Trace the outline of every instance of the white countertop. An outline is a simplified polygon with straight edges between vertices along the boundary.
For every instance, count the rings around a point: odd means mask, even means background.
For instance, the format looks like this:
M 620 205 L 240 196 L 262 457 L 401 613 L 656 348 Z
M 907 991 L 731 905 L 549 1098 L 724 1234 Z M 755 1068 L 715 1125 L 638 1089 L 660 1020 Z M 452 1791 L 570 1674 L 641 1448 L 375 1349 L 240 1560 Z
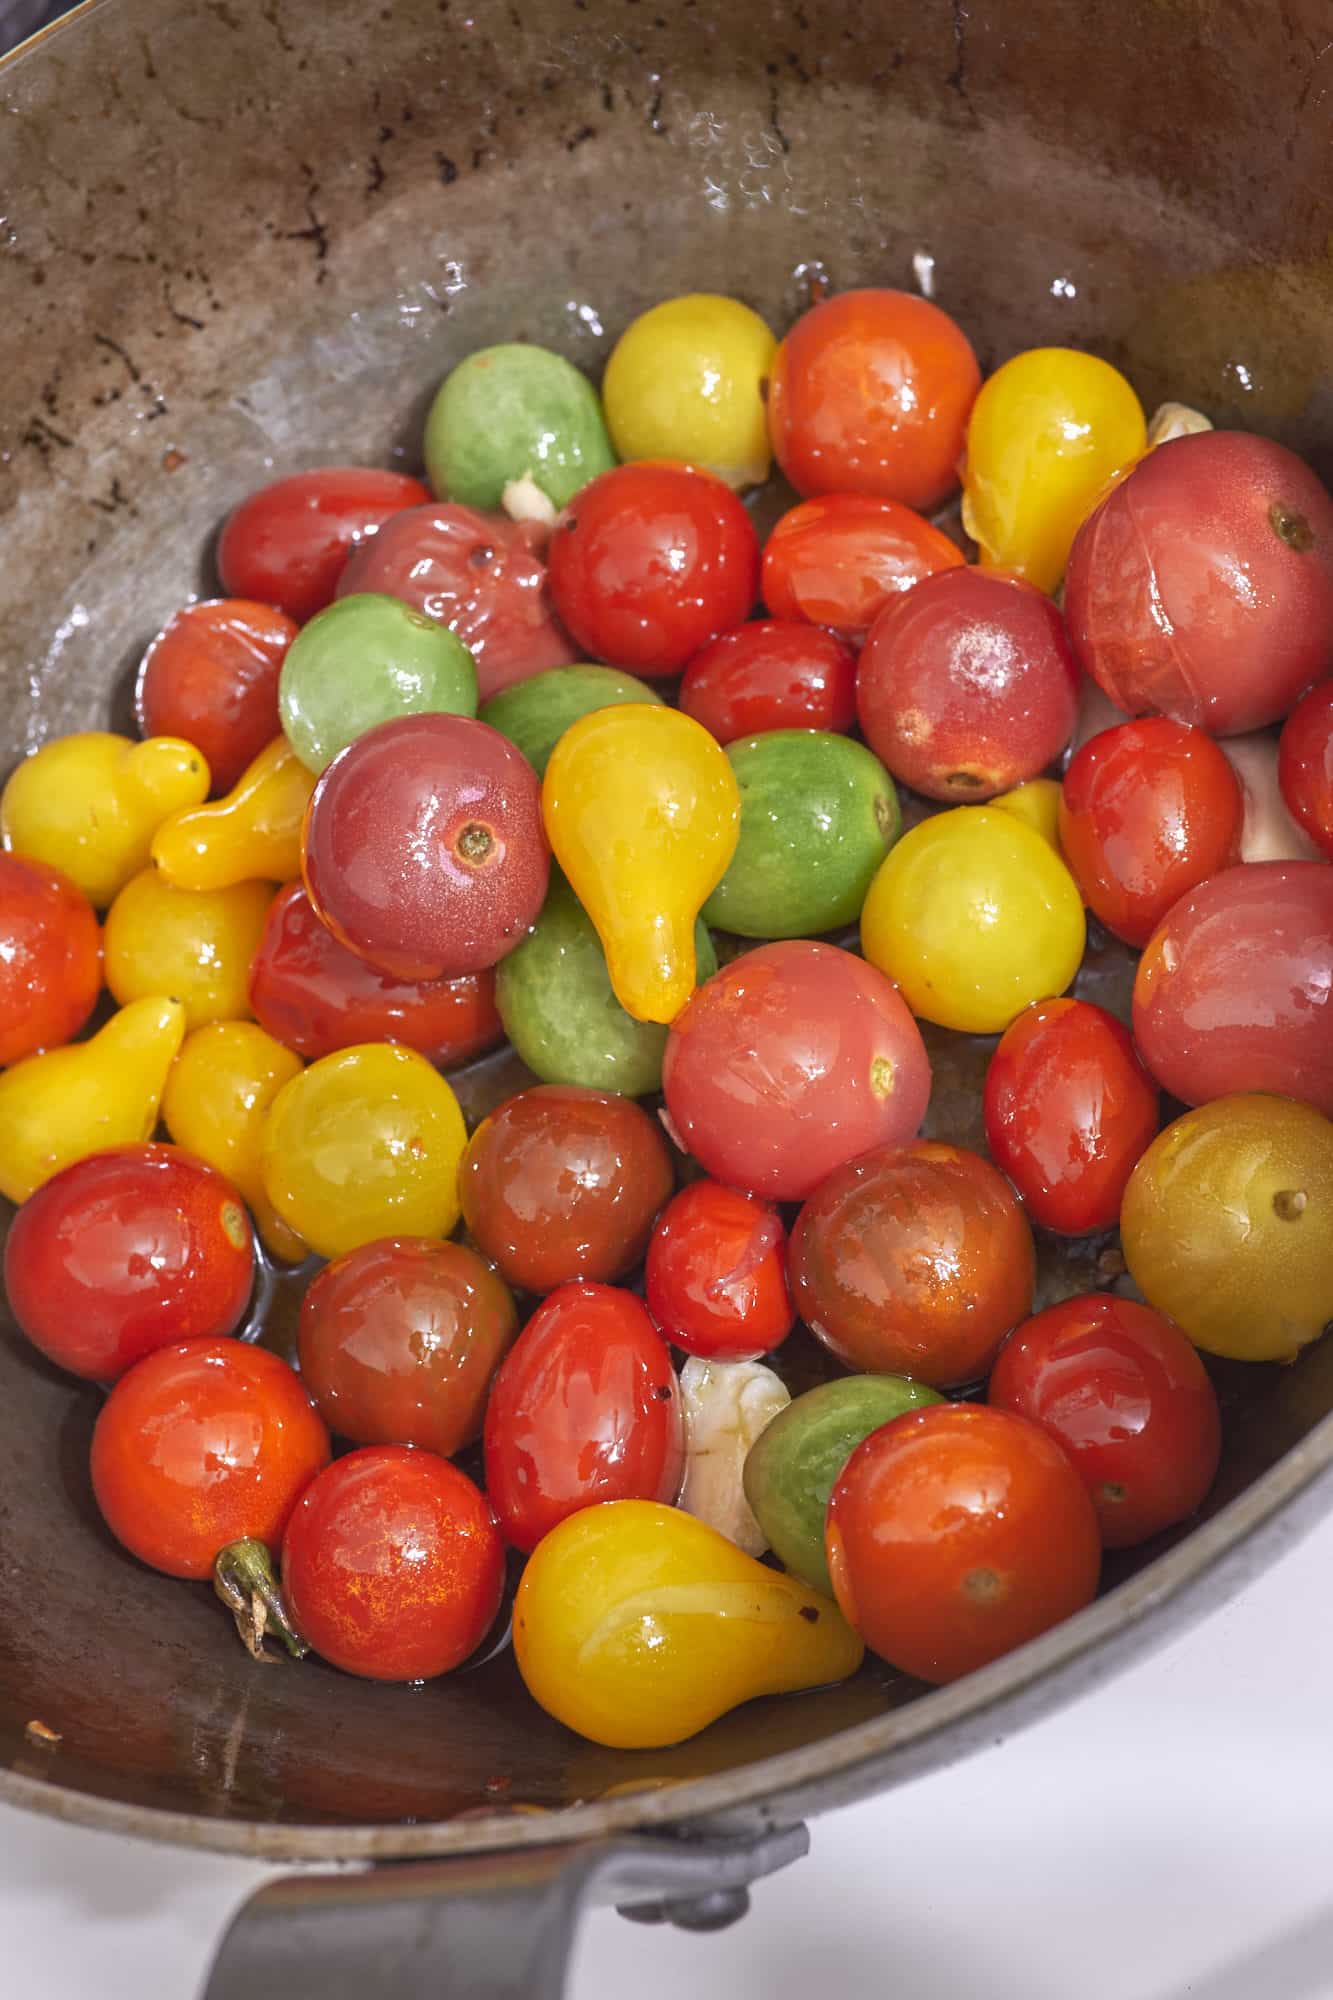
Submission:
M 756 1889 L 751 1916 L 732 1931 L 703 1939 L 629 1924 L 607 1912 L 587 1919 L 570 1987 L 571 2000 L 879 2000 L 1333 2000 L 1333 1519 L 1237 1599 L 1145 1664 L 999 1748 L 876 1800 L 814 1822 L 811 1857 Z M 0 1993 L 21 2000 L 195 2000 L 210 1951 L 231 1912 L 272 1869 L 99 1836 L 0 1808 Z

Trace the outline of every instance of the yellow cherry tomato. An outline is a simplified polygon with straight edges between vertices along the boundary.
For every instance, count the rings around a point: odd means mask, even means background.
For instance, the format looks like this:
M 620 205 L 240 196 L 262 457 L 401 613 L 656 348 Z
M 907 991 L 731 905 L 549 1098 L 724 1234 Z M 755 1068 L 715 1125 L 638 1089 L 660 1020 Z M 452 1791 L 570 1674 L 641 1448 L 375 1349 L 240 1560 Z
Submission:
M 967 437 L 963 503 L 963 524 L 980 546 L 982 566 L 1010 570 L 1050 593 L 1061 581 L 1075 533 L 1102 495 L 1147 449 L 1145 414 L 1129 382 L 1108 363 L 1092 355 L 1063 347 L 1025 351 L 1004 364 L 983 386 L 972 409 Z
M 265 1244 L 280 1261 L 298 1262 L 306 1255 L 306 1244 L 278 1217 L 263 1188 L 262 1141 L 267 1114 L 280 1089 L 303 1070 L 302 1059 L 253 1022 L 227 1021 L 205 1025 L 188 1036 L 167 1078 L 161 1114 L 173 1141 L 224 1173 L 248 1203 Z
M 123 1008 L 91 1039 L 31 1057 L 0 1074 L 0 1195 L 19 1203 L 55 1174 L 80 1159 L 111 1146 L 147 1141 L 156 1126 L 164 1083 L 185 1033 L 184 1008 L 175 1000 L 153 996 Z
M 863 1644 L 834 1604 L 794 1577 L 761 1564 L 713 1529 L 677 1508 L 629 1499 L 586 1508 L 568 1517 L 544 1537 L 526 1563 L 514 1609 L 514 1649 L 526 1687 L 543 1708 L 577 1733 L 612 1748 L 656 1748 L 682 1741 L 747 1699 L 826 1684 L 854 1673 L 863 1659 Z
M 1063 858 L 1058 836 L 1058 818 L 1061 789 L 1059 781 L 1038 777 L 988 801 L 995 808 L 1012 813 L 1040 834 L 1058 857 Z
M 546 767 L 541 806 L 551 847 L 572 889 L 599 934 L 616 998 L 635 1019 L 669 1024 L 695 990 L 695 918 L 732 860 L 739 836 L 740 796 L 732 765 L 714 737 L 691 718 L 672 708 L 636 703 L 599 710 L 577 720 L 559 739 Z
M 155 831 L 151 848 L 152 863 L 170 884 L 191 891 L 221 890 L 258 877 L 281 884 L 298 879 L 301 871 L 301 836 L 304 817 L 316 780 L 283 737 L 271 742 L 248 767 L 234 788 L 223 798 L 171 816 Z
M 105 982 L 121 1005 L 150 994 L 167 993 L 184 1003 L 188 1028 L 193 1029 L 212 1021 L 250 1018 L 248 988 L 250 969 L 275 891 L 271 882 L 247 881 L 224 890 L 196 892 L 175 888 L 150 867 L 133 878 L 120 892 L 107 916 L 104 934 Z
M 991 805 L 958 808 L 928 818 L 902 837 L 875 875 L 861 915 L 861 942 L 865 957 L 896 983 L 915 1015 L 944 1027 L 975 1034 L 1001 1033 L 1030 1002 L 1062 994 L 1079 968 L 1085 943 L 1084 907 L 1070 872 L 1041 835 L 1014 813 Z
M 152 834 L 167 816 L 201 802 L 210 790 L 210 770 L 200 751 L 181 739 L 153 736 L 140 743 L 108 732 L 86 732 L 62 737 L 42 747 L 15 770 L 0 796 L 0 827 L 7 848 L 61 869 L 99 909 L 107 908 L 124 884 L 148 862 Z
M 614 447 L 622 460 L 664 458 L 689 461 L 714 472 L 737 490 L 767 478 L 771 454 L 764 397 L 778 343 L 762 319 L 738 300 L 714 294 L 688 294 L 665 302 L 638 316 L 620 337 L 606 366 L 603 382 L 604 413 Z
M 330 1258 L 384 1236 L 446 1237 L 459 1221 L 458 1169 L 467 1141 L 459 1104 L 451 1087 L 423 1056 L 398 1044 L 376 1043 L 355 1045 L 317 1061 L 277 1092 L 264 1127 L 261 1172 L 266 1195 L 285 1224 L 321 1255 Z

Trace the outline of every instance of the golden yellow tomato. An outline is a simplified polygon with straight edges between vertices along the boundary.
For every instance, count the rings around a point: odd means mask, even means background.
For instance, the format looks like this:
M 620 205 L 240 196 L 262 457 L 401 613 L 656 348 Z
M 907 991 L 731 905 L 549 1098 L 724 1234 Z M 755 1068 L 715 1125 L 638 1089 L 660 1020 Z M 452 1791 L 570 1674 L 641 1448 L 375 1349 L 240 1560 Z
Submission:
M 108 913 L 104 935 L 105 982 L 121 1005 L 149 995 L 166 993 L 182 1001 L 190 1030 L 216 1020 L 249 1019 L 248 985 L 250 969 L 275 891 L 271 882 L 247 881 L 222 890 L 195 892 L 175 888 L 150 866 L 123 888 Z
M 989 801 L 993 807 L 1012 813 L 1040 834 L 1056 855 L 1063 858 L 1058 836 L 1058 821 L 1061 786 L 1057 780 L 1036 777 Z
M 147 864 L 152 834 L 167 816 L 203 801 L 210 787 L 210 770 L 202 754 L 185 740 L 155 736 L 139 742 L 107 732 L 82 732 L 53 740 L 20 764 L 9 779 L 0 800 L 0 823 L 6 848 L 61 869 L 99 909 L 106 908 L 129 879 Z
M 173 1141 L 225 1174 L 247 1202 L 266 1245 L 280 1260 L 295 1262 L 306 1256 L 306 1245 L 279 1218 L 265 1194 L 262 1177 L 262 1139 L 267 1114 L 279 1090 L 303 1069 L 302 1059 L 253 1022 L 229 1021 L 207 1024 L 188 1036 L 169 1074 L 162 1102 L 162 1116 Z
M 1064 993 L 1079 967 L 1085 943 L 1084 910 L 1073 877 L 1042 835 L 1013 812 L 990 805 L 959 808 L 930 817 L 906 834 L 881 864 L 862 909 L 861 942 L 865 957 L 896 982 L 914 1014 L 945 1027 L 974 1034 L 1001 1033 L 1030 1002 Z
M 737 490 L 763 481 L 769 470 L 770 448 L 764 396 L 776 351 L 776 339 L 758 315 L 735 299 L 713 294 L 689 294 L 665 302 L 640 315 L 621 336 L 608 361 L 603 380 L 604 413 L 613 444 L 621 460 L 664 458 L 687 461 L 712 471 Z
M 282 737 L 265 747 L 225 797 L 170 816 L 153 834 L 151 861 L 169 883 L 179 888 L 198 892 L 225 889 L 255 878 L 282 884 L 299 878 L 301 871 L 301 834 L 305 814 L 316 780 Z

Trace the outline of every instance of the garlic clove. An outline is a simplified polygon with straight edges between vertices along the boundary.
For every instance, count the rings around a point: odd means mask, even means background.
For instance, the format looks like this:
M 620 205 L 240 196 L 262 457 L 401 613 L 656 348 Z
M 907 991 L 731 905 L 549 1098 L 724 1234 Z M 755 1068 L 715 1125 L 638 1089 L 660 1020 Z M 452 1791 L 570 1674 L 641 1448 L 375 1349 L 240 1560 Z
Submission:
M 681 1371 L 680 1386 L 686 1438 L 686 1466 L 679 1506 L 722 1534 L 748 1554 L 758 1557 L 768 1545 L 746 1498 L 743 1483 L 744 1459 L 762 1431 L 790 1403 L 789 1391 L 773 1371 L 757 1361 L 719 1361 L 690 1356 Z

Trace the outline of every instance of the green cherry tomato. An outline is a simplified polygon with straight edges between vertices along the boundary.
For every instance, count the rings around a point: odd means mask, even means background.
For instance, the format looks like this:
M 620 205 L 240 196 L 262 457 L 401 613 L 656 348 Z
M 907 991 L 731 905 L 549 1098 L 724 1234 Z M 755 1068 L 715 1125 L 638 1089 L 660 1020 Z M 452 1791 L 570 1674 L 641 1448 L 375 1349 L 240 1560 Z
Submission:
M 318 774 L 342 750 L 375 725 L 412 714 L 441 712 L 476 717 L 477 677 L 471 653 L 447 627 L 393 597 L 376 593 L 358 593 L 342 598 L 317 615 L 297 635 L 284 660 L 278 694 L 283 729 L 295 753 L 310 770 Z
M 514 744 L 542 777 L 557 742 L 570 725 L 585 715 L 607 707 L 644 703 L 661 705 L 662 697 L 645 683 L 612 667 L 586 663 L 547 669 L 502 690 L 481 706 L 479 717 Z
M 616 463 L 595 391 L 584 375 L 563 357 L 537 346 L 513 343 L 482 349 L 461 362 L 445 379 L 427 416 L 424 454 L 430 480 L 437 494 L 483 510 L 500 507 L 505 485 L 529 475 L 557 508 L 563 507 L 584 484 Z

